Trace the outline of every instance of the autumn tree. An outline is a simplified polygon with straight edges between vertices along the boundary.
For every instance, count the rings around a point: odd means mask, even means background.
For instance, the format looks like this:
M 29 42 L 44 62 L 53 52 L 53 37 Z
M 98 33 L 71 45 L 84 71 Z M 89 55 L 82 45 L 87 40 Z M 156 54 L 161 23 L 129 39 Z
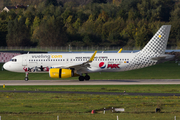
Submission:
M 107 3 L 107 0 L 92 0 L 92 3 Z
M 11 21 L 8 22 L 8 30 L 7 39 L 6 41 L 8 46 L 29 46 L 31 45 L 30 40 L 30 35 L 29 28 L 27 28 L 27 26 L 25 24 L 26 18 L 22 16 L 21 18 L 20 16 L 18 21 L 17 17 L 15 20 Z
M 34 37 L 39 39 L 39 45 L 42 46 L 62 46 L 66 44 L 68 40 L 67 37 L 66 33 L 65 32 L 65 28 L 62 26 L 64 26 L 62 20 L 61 21 L 60 17 L 56 18 L 53 16 L 47 19 L 43 20 L 40 24 L 39 28 L 37 28 L 38 30 L 33 34 L 33 38 Z
M 45 3 L 46 6 L 51 5 L 58 6 L 57 0 L 46 0 Z
M 138 47 L 144 47 L 151 38 L 153 35 L 150 29 L 149 29 L 147 21 L 145 21 L 143 20 L 144 25 L 143 23 L 142 26 L 140 25 L 141 26 L 137 26 L 136 33 L 135 34 L 135 38 L 134 36 L 135 40 L 135 46 Z
M 8 22 L 6 21 L 0 20 L 0 45 L 3 46 L 7 46 L 6 41 L 6 36 L 8 32 L 7 29 Z

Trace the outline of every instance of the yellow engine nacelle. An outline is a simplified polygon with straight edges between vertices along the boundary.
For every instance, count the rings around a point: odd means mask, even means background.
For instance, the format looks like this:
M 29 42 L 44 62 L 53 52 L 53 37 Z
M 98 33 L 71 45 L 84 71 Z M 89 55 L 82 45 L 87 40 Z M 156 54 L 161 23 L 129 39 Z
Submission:
M 73 71 L 70 69 L 63 69 L 57 68 L 53 68 L 49 70 L 49 76 L 52 78 L 67 78 L 75 76 L 74 75 L 74 71 Z

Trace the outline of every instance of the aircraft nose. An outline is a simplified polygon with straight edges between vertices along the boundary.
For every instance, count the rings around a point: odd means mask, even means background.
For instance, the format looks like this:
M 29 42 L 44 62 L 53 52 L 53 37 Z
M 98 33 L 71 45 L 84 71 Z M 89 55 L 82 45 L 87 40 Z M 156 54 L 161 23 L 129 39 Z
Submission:
M 8 63 L 5 63 L 3 66 L 3 67 L 5 70 L 9 70 L 9 66 L 10 67 Z

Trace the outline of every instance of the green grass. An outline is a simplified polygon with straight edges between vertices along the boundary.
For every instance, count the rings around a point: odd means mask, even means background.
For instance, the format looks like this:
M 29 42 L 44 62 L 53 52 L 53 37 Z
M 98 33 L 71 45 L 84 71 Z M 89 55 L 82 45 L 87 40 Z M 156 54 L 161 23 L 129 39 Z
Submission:
M 153 120 L 151 119 L 159 120 L 169 120 L 174 118 L 174 116 L 180 117 L 180 97 L 174 96 L 168 97 L 148 96 L 132 96 L 102 95 L 98 95 L 76 94 L 55 94 L 33 93 L 0 93 L 0 114 L 3 120 L 42 120 L 40 119 L 47 120 L 56 120 L 58 115 L 60 120 L 85 120 L 83 119 L 90 120 L 116 120 L 116 116 L 119 116 L 120 120 Z M 106 115 L 101 112 L 104 107 L 107 108 L 116 107 L 125 108 L 125 113 L 111 113 L 110 111 L 106 111 Z M 161 108 L 161 113 L 155 113 L 155 108 Z M 92 115 L 90 110 L 95 110 L 99 112 Z
M 117 114 L 120 120 L 167 120 L 174 119 L 174 115 L 175 116 L 180 119 L 180 97 L 178 96 L 163 97 L 155 96 L 134 96 L 112 95 L 69 94 L 65 94 L 25 93 L 0 93 L 0 115 L 2 120 L 56 120 L 58 115 L 60 120 L 116 120 Z M 101 86 L 95 85 L 97 86 L 7 86 L 3 89 L 0 85 L 0 90 L 30 90 L 51 91 L 79 91 L 118 92 L 122 92 L 126 89 L 126 92 L 136 92 L 159 93 L 180 93 L 180 85 L 115 85 L 111 85 Z M 96 73 L 90 74 L 92 79 L 180 79 L 180 66 L 172 62 L 169 62 L 142 69 L 124 72 L 108 73 Z M 6 71 L 0 71 L 0 80 L 19 80 L 24 79 L 25 74 L 17 73 L 13 73 Z M 108 110 L 104 115 L 101 110 L 105 107 L 108 108 L 112 107 L 116 107 L 125 108 L 125 113 L 112 113 Z M 41 79 L 45 80 L 50 79 L 47 74 L 30 74 L 29 77 L 32 80 L 41 80 Z M 161 108 L 161 113 L 154 113 L 157 107 Z M 100 112 L 94 114 L 90 114 L 91 110 L 95 110 Z M 78 79 L 76 78 L 69 78 L 72 79 Z
M 120 120 L 167 120 L 172 119 L 175 115 L 178 119 L 180 116 L 180 96 L 171 96 L 167 97 L 161 96 L 137 96 L 115 95 L 105 95 L 83 94 L 76 94 L 42 93 L 15 93 L 0 93 L 0 115 L 3 120 L 56 120 L 58 115 L 60 120 L 69 120 L 73 119 L 78 120 L 115 120 L 118 114 Z M 122 92 L 126 89 L 126 92 L 133 92 L 166 93 L 179 93 L 180 89 L 180 85 L 107 85 L 83 86 L 77 85 L 75 86 L 6 86 L 4 89 L 1 85 L 0 90 L 20 90 L 33 91 L 37 90 L 42 91 L 78 91 L 111 92 Z M 113 113 L 110 111 L 106 111 L 106 114 L 103 114 L 102 110 L 104 107 L 107 108 L 116 107 L 121 108 L 125 108 L 125 112 L 121 113 Z M 155 108 L 161 108 L 161 113 L 155 113 Z M 92 115 L 90 110 L 96 110 L 98 113 Z
M 77 85 L 69 86 L 63 85 L 65 86 L 6 86 L 4 89 L 1 85 L 0 88 L 0 90 L 16 90 L 33 91 L 37 90 L 42 91 L 79 91 L 96 92 L 121 92 L 121 93 L 125 91 L 128 93 L 180 93 L 180 85 Z
M 141 69 L 129 71 L 121 72 L 111 72 L 93 73 L 89 74 L 91 77 L 91 79 L 128 79 L 180 79 L 180 73 L 179 75 L 180 67 L 177 63 L 171 62 L 166 62 L 168 63 L 164 63 L 149 67 Z M 0 71 L 0 80 L 24 80 L 25 74 L 26 73 L 18 73 L 10 72 L 3 70 L 5 71 Z M 49 77 L 49 74 L 45 73 L 30 73 L 29 75 L 29 79 L 32 80 L 61 80 L 59 79 L 53 79 Z M 71 77 L 73 78 L 68 78 L 67 80 L 78 80 L 78 77 Z M 63 79 L 65 80 L 67 79 Z M 2 64 L 1 65 L 2 67 Z

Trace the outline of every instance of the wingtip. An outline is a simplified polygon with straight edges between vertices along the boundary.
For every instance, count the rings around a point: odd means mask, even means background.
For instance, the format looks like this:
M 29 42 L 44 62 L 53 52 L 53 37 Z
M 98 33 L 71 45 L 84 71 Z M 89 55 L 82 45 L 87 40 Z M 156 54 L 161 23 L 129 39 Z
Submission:
M 122 49 L 122 48 L 117 52 L 120 53 L 121 53 Z

